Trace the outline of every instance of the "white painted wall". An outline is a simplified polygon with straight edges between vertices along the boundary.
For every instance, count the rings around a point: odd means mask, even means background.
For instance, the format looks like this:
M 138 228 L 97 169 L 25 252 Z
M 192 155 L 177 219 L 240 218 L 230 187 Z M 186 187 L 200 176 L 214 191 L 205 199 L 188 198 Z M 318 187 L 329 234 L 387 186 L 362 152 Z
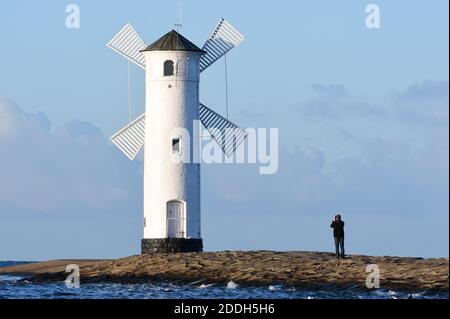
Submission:
M 201 238 L 200 221 L 200 164 L 194 164 L 174 163 L 172 159 L 172 141 L 174 128 L 187 128 L 191 137 L 190 142 L 192 151 L 193 120 L 198 120 L 199 92 L 199 65 L 200 53 L 179 51 L 151 51 L 144 53 L 146 60 L 146 119 L 144 175 L 144 239 L 150 239 L 167 238 L 167 219 L 166 206 L 168 201 L 177 200 L 186 202 L 186 238 Z M 174 60 L 175 70 L 175 76 L 163 77 L 164 65 L 165 60 Z M 177 75 L 177 63 L 185 69 Z

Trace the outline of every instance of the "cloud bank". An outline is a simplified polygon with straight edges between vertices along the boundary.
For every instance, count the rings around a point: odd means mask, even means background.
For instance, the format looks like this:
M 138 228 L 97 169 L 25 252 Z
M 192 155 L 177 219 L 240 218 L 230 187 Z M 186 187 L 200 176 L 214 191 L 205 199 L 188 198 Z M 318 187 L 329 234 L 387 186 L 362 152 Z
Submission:
M 53 257 L 64 256 L 94 256 L 89 251 L 91 247 L 97 247 L 99 256 L 130 252 L 130 240 L 139 241 L 139 233 L 130 232 L 130 223 L 135 226 L 141 221 L 141 188 L 140 167 L 138 163 L 131 163 L 122 157 L 108 142 L 97 127 L 88 122 L 72 121 L 52 130 L 50 122 L 43 113 L 29 114 L 10 101 L 0 100 L 0 217 L 2 221 L 0 225 L 0 254 L 27 258 L 48 254 Z M 110 228 L 115 224 L 120 224 L 125 221 L 125 227 Z M 27 255 L 20 251 L 37 252 Z M 109 240 L 115 247 L 104 244 Z

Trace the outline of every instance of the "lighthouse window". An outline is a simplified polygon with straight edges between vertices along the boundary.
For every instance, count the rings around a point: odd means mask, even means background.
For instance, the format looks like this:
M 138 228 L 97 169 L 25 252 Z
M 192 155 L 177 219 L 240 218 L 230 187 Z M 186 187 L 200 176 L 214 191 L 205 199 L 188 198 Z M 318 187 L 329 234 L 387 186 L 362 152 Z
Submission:
M 188 61 L 186 60 L 180 60 L 177 62 L 176 69 L 176 75 L 179 76 L 185 76 L 187 74 L 188 66 Z
M 170 60 L 168 60 L 164 62 L 164 76 L 173 76 L 174 74 L 174 62 Z
M 181 153 L 180 138 L 175 138 L 173 139 L 172 140 L 172 152 L 175 153 L 179 154 Z

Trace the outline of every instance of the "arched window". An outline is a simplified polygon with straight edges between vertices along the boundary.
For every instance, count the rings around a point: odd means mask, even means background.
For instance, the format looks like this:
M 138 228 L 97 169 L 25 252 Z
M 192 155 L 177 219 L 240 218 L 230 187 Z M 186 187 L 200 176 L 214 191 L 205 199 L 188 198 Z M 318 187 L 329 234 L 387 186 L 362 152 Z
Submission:
M 182 77 L 186 76 L 188 73 L 188 61 L 184 59 L 182 59 L 177 61 L 176 70 L 176 75 Z
M 174 62 L 170 60 L 168 60 L 164 62 L 164 76 L 173 76 L 174 74 Z
M 172 139 L 172 153 L 177 154 L 181 154 L 181 139 L 178 137 Z

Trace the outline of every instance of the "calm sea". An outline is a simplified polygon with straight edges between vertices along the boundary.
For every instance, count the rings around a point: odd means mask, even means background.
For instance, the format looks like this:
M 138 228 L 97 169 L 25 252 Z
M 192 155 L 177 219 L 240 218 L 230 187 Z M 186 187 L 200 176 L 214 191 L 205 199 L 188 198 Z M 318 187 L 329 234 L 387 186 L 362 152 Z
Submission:
M 401 292 L 380 290 L 369 292 L 362 292 L 356 289 L 334 290 L 297 290 L 292 288 L 275 285 L 261 288 L 242 288 L 232 283 L 225 285 L 208 285 L 203 284 L 175 285 L 170 283 L 158 284 L 114 284 L 110 283 L 82 284 L 79 289 L 68 289 L 64 282 L 40 284 L 31 283 L 22 277 L 10 276 L 0 276 L 0 299 L 121 299 L 236 299 L 247 299 L 251 298 L 262 299 L 404 299 L 408 298 L 421 299 L 448 299 L 448 293 L 429 293 L 425 291 L 419 291 Z M 23 262 L 0 262 L 0 267 L 12 266 Z

